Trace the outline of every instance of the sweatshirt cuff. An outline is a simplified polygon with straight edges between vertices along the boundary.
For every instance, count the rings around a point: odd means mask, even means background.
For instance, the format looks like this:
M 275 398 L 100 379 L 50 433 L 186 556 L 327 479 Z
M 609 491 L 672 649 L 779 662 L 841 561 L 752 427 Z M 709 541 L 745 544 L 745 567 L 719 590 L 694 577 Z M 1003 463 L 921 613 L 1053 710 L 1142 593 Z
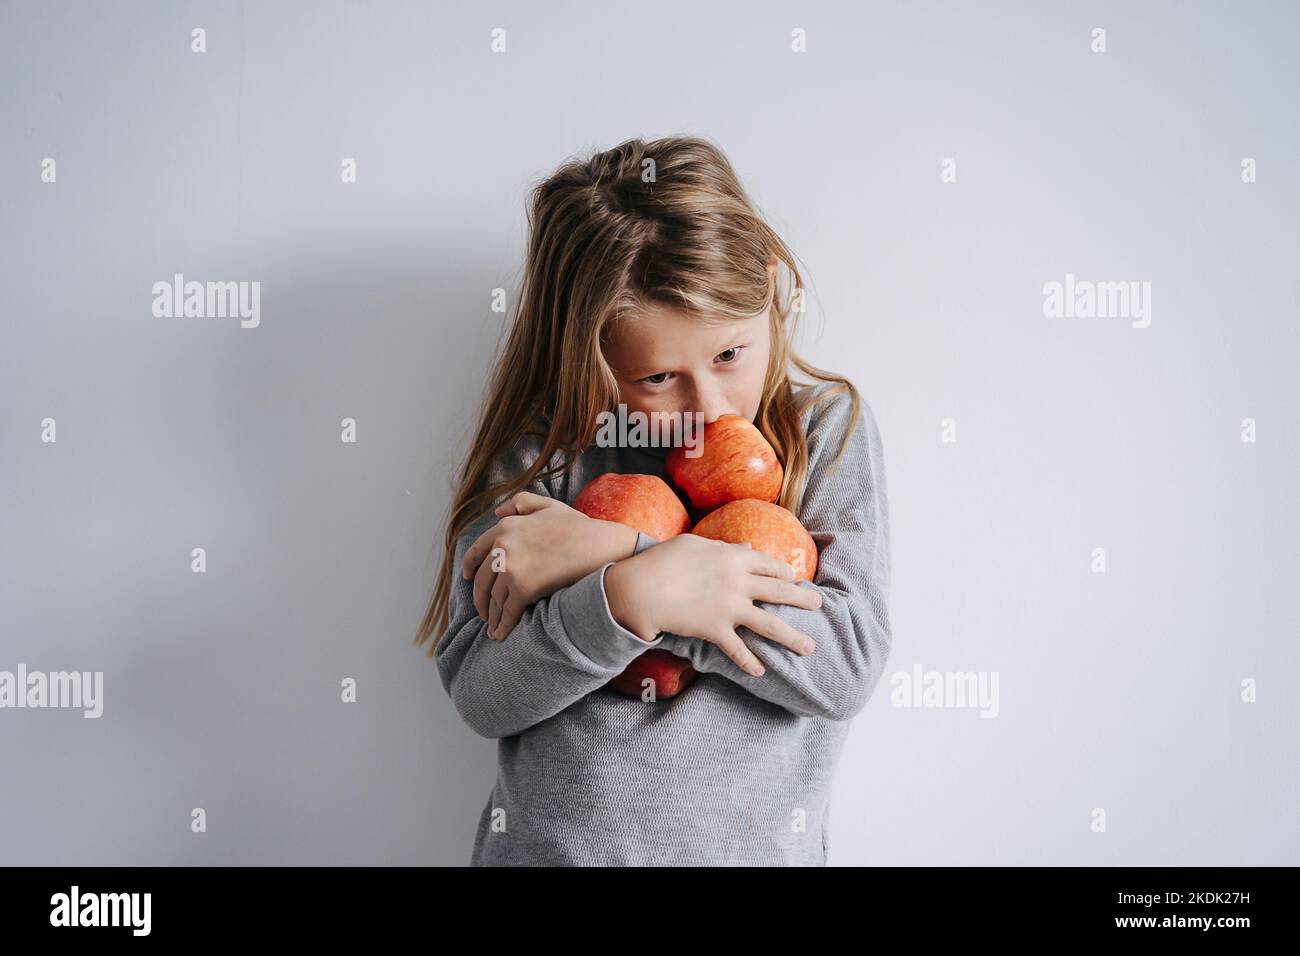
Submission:
M 639 532 L 637 543 L 634 550 L 633 555 L 639 554 L 643 551 L 652 546 L 659 543 L 657 539 L 655 539 L 643 532 Z
M 650 642 L 644 641 L 615 621 L 610 610 L 604 584 L 604 572 L 615 562 L 607 562 L 601 567 L 559 593 L 560 615 L 566 632 L 574 646 L 599 666 L 619 672 L 645 651 L 656 647 L 664 641 L 663 633 Z

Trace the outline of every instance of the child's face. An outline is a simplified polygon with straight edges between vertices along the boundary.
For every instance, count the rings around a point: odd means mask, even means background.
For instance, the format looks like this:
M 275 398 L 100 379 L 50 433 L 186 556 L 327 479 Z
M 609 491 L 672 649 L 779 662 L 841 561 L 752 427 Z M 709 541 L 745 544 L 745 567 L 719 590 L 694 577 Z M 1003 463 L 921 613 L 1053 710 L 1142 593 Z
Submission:
M 635 320 L 622 323 L 602 350 L 619 384 L 619 400 L 631 411 L 673 413 L 702 413 L 706 424 L 725 414 L 737 414 L 752 422 L 761 402 L 771 348 L 768 307 L 748 319 L 708 326 L 676 310 L 655 305 Z M 769 281 L 774 282 L 777 259 L 773 254 L 767 261 Z
M 618 381 L 621 402 L 632 412 L 703 413 L 706 424 L 725 414 L 737 414 L 753 422 L 761 401 L 770 353 L 770 329 L 767 309 L 747 319 L 708 326 L 675 310 L 657 306 L 621 326 L 604 347 L 604 354 Z

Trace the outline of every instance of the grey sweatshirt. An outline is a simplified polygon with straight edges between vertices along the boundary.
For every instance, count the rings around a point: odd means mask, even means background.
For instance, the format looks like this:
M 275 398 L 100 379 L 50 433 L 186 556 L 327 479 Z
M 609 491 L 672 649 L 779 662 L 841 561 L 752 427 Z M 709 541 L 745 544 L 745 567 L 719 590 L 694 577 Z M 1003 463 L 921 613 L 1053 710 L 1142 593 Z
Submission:
M 864 707 L 882 675 L 891 645 L 889 525 L 881 436 L 867 402 L 836 470 L 830 468 L 851 416 L 851 399 L 844 393 L 803 412 L 811 459 L 801 518 L 820 550 L 815 584 L 824 601 L 817 611 L 761 602 L 761 606 L 817 640 L 813 654 L 804 657 L 742 627 L 737 632 L 767 668 L 763 677 L 749 676 L 711 642 L 668 633 L 646 643 L 612 619 L 603 585 L 607 564 L 529 608 L 504 642 L 489 641 L 458 564 L 472 542 L 498 519 L 490 512 L 474 522 L 458 540 L 448 624 L 435 652 L 440 678 L 463 720 L 481 736 L 498 739 L 498 776 L 477 825 L 471 865 L 825 865 L 828 851 L 830 785 L 851 719 Z M 567 473 L 527 488 L 571 504 L 586 483 L 604 472 L 664 474 L 665 449 L 592 447 L 585 450 Z M 639 655 L 656 646 L 690 659 L 700 676 L 675 698 L 648 703 L 604 686 Z M 517 475 L 540 454 L 540 440 L 529 436 L 495 459 L 490 481 Z M 658 543 L 642 533 L 636 552 Z

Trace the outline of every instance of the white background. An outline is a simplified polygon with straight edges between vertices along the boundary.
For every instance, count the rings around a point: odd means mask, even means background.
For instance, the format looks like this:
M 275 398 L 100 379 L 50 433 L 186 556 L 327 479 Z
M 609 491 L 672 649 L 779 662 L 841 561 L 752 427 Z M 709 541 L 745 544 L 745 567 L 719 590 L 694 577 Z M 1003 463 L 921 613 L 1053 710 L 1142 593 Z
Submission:
M 9 3 L 0 8 L 4 325 L 0 369 L 0 669 L 104 671 L 104 717 L 69 711 L 0 710 L 0 864 L 464 864 L 495 769 L 494 746 L 461 724 L 428 659 L 410 643 L 432 583 L 450 482 L 501 326 L 490 291 L 519 281 L 526 190 L 565 159 L 639 135 L 704 134 L 723 146 L 761 209 L 799 256 L 813 292 L 802 354 L 853 379 L 875 412 L 884 437 L 893 539 L 890 670 L 997 671 L 1001 714 L 891 708 L 888 675 L 852 728 L 831 801 L 832 864 L 1297 864 L 1297 581 L 1300 576 L 1297 415 L 1300 16 L 1291 4 L 1085 3 L 213 4 Z M 262 322 L 154 319 L 150 287 L 179 271 L 189 279 L 261 281 Z M 1152 322 L 1044 318 L 1042 286 L 1066 277 L 1152 282 Z M 191 548 L 207 548 L 208 573 L 190 573 Z M 339 442 L 342 418 L 358 420 L 358 444 Z M 358 703 L 338 702 L 343 677 L 358 681 Z M 190 53 L 191 28 L 206 28 L 208 53 Z M 340 183 L 342 158 L 357 159 L 358 183 Z M 207 810 L 208 832 L 190 833 L 191 808 Z M 57 419 L 58 444 L 39 441 L 43 418 Z M 507 29 L 507 54 L 489 52 L 494 27 Z M 43 158 L 57 159 L 58 183 L 40 182 Z M 1257 160 L 1258 183 L 1241 182 L 1242 158 Z M 1093 28 L 1107 29 L 1107 53 L 1090 52 Z M 944 158 L 957 159 L 958 182 L 939 181 Z M 792 29 L 807 30 L 807 53 L 790 52 Z M 1242 419 L 1257 420 L 1258 442 L 1241 442 Z M 942 419 L 956 420 L 957 442 L 940 442 Z M 1258 682 L 1258 702 L 1240 702 L 1246 678 Z M 1106 833 L 1091 832 L 1093 808 L 1106 810 Z M 1089 570 L 1101 546 L 1108 572 Z

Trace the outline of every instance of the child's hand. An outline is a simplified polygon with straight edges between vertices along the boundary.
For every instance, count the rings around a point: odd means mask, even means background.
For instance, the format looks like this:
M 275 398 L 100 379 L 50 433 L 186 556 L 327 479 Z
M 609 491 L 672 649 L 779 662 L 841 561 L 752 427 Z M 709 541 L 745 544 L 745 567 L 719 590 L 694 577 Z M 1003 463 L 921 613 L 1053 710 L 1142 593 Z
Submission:
M 504 641 L 528 606 L 564 587 L 569 586 L 609 561 L 632 555 L 639 536 L 633 528 L 618 523 L 592 519 L 556 499 L 528 492 L 519 492 L 496 508 L 498 523 L 483 533 L 471 546 L 462 561 L 462 577 L 474 579 L 474 605 L 480 616 L 488 622 L 488 637 Z
M 684 533 L 613 565 L 605 573 L 606 594 L 614 620 L 648 642 L 664 631 L 716 643 L 738 666 L 757 677 L 765 671 L 761 663 L 735 632 L 739 625 L 804 655 L 812 652 L 814 641 L 773 614 L 754 605 L 755 600 L 815 610 L 822 605 L 818 591 L 794 584 L 794 571 L 789 564 L 746 545 L 727 544 Z

